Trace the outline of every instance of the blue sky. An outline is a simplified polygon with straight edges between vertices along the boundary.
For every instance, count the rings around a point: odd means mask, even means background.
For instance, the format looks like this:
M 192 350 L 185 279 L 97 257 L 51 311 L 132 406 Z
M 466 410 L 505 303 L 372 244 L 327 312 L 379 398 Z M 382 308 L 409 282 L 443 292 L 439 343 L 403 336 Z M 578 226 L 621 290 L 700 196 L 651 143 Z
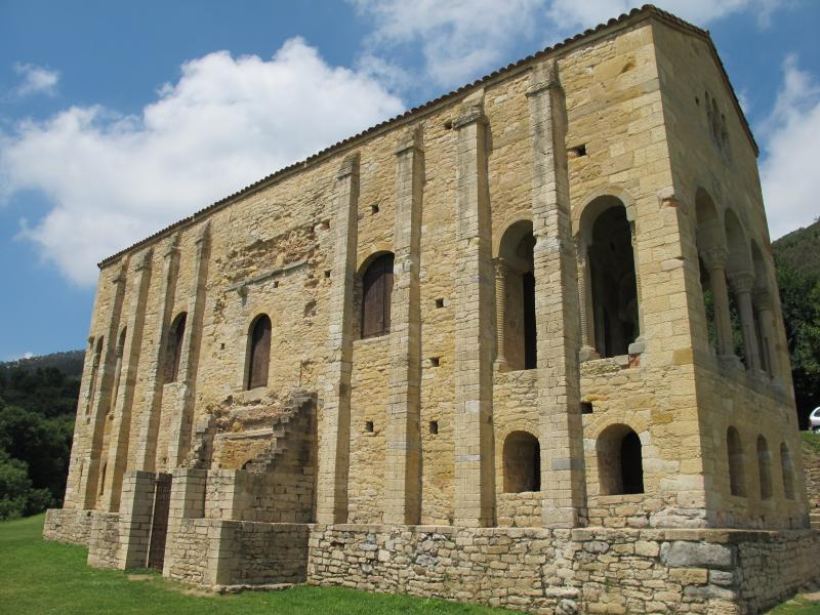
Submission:
M 322 147 L 635 6 L 627 0 L 450 0 L 370 0 L 285 2 L 182 0 L 158 2 L 0 0 L 0 275 L 4 281 L 0 313 L 0 360 L 83 347 L 88 328 L 99 259 L 243 186 Z M 820 156 L 820 2 L 813 0 L 670 0 L 656 4 L 710 30 L 761 146 L 761 169 L 773 237 L 812 222 L 819 214 Z

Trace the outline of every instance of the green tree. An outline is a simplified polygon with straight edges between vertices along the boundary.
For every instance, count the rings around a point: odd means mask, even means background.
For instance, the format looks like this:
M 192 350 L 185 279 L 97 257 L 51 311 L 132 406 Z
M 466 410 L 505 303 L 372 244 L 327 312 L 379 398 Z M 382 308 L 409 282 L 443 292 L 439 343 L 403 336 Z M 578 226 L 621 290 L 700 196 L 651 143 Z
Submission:
M 72 418 L 67 416 L 45 418 L 36 412 L 5 404 L 0 399 L 0 448 L 9 458 L 22 462 L 28 471 L 28 475 L 34 489 L 47 489 L 55 501 L 61 501 L 64 490 L 71 444 L 73 425 Z
M 39 489 L 33 488 L 31 480 L 28 475 L 28 469 L 26 463 L 12 458 L 4 451 L 0 449 L 0 520 L 15 518 L 40 512 L 50 505 L 53 500 L 48 489 Z
M 789 352 L 791 361 L 796 402 L 801 428 L 806 428 L 808 414 L 815 406 L 820 405 L 820 276 L 807 271 L 798 271 L 787 263 L 777 262 L 778 281 Z

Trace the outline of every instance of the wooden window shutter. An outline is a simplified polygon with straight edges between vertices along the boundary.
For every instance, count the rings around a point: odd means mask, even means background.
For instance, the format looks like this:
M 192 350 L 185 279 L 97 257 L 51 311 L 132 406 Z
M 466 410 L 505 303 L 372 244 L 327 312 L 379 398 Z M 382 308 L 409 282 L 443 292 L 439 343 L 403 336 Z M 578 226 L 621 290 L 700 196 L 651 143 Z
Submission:
M 362 338 L 374 337 L 386 334 L 390 328 L 390 302 L 393 283 L 393 254 L 386 254 L 379 257 L 372 262 L 365 272 L 362 281 L 362 313 L 361 326 Z
M 271 336 L 271 321 L 267 315 L 262 315 L 256 319 L 251 332 L 251 337 L 249 357 L 248 382 L 247 388 L 251 389 L 259 387 L 267 386 L 270 356 Z

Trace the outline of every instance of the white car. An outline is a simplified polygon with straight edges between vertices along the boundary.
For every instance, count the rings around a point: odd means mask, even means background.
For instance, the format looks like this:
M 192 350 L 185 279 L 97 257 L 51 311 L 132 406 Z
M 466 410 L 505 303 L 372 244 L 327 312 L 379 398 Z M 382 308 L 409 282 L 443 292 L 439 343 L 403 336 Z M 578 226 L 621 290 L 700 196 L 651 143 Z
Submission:
M 820 433 L 820 405 L 810 413 L 809 418 L 809 426 L 811 431 Z

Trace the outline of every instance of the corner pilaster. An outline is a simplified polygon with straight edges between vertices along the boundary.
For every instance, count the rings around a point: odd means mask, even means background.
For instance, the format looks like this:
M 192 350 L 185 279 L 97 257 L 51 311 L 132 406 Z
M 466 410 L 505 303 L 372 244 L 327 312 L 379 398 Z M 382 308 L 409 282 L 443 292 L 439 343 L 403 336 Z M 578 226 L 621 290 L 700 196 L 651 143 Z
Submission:
M 455 476 L 454 521 L 456 525 L 471 527 L 493 526 L 495 521 L 494 445 L 492 419 L 494 328 L 494 271 L 491 256 L 491 219 L 488 182 L 487 139 L 488 124 L 483 108 L 483 89 L 463 101 L 460 114 L 453 124 L 457 140 L 457 258 L 455 266 L 455 360 Z
M 396 219 L 394 237 L 394 277 L 391 304 L 390 361 L 390 390 L 387 431 L 387 469 L 385 517 L 386 523 L 415 524 L 420 523 L 421 501 L 420 388 L 421 376 L 421 331 L 419 275 L 423 170 L 422 130 L 418 127 L 403 135 L 396 152 Z
M 580 413 L 579 318 L 577 266 L 571 227 L 568 172 L 565 141 L 566 113 L 563 91 L 559 82 L 556 62 L 537 64 L 531 76 L 531 86 L 527 93 L 529 99 L 533 156 L 532 193 L 533 231 L 536 241 L 534 249 L 534 272 L 536 284 L 536 322 L 538 359 L 537 404 L 540 426 L 542 489 L 543 497 L 542 516 L 545 527 L 576 527 L 584 524 L 586 515 L 586 492 L 582 427 Z
M 352 303 L 355 272 L 358 229 L 359 156 L 354 154 L 345 159 L 337 175 L 335 193 L 335 241 L 331 288 L 328 304 L 329 321 L 328 336 L 328 365 L 323 384 L 323 401 L 319 416 L 319 447 L 317 497 L 317 522 L 326 524 L 343 523 L 347 520 L 350 431 L 350 388 L 352 368 L 353 309 Z
M 179 260 L 179 233 L 167 241 L 163 253 L 162 285 L 157 313 L 157 337 L 147 370 L 146 394 L 142 407 L 143 416 L 140 421 L 138 445 L 136 453 L 136 464 L 138 469 L 152 471 L 156 468 L 156 450 L 164 383 L 162 369 L 167 337 L 174 304 Z

